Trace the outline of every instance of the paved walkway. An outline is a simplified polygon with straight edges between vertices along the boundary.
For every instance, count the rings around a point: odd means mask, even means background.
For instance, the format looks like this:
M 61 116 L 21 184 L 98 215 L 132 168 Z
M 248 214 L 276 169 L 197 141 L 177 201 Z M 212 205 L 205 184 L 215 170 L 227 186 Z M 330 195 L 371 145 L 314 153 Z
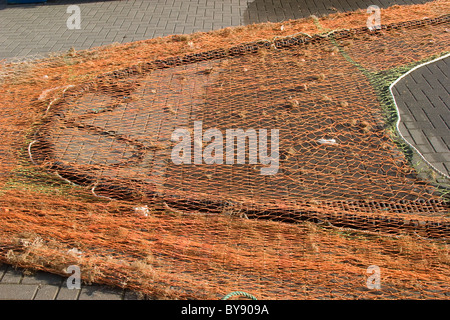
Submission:
M 377 5 L 382 8 L 397 4 L 426 3 L 426 0 L 285 0 L 154 0 L 109 0 L 104 1 L 92 0 L 49 0 L 45 3 L 36 4 L 8 5 L 6 0 L 0 0 L 0 59 L 30 56 L 41 56 L 51 52 L 66 51 L 72 47 L 78 50 L 115 43 L 121 43 L 147 39 L 173 34 L 190 33 L 201 31 L 206 31 L 245 24 L 270 21 L 274 22 L 305 17 L 315 14 L 319 16 L 339 11 L 351 11 L 361 8 L 365 9 L 370 5 Z M 68 30 L 67 21 L 73 13 L 66 11 L 70 5 L 77 5 L 80 9 L 80 29 Z
M 450 57 L 448 57 L 420 67 L 412 71 L 400 80 L 393 88 L 393 92 L 400 114 L 400 120 L 399 129 L 405 140 L 420 152 L 427 162 L 428 162 L 440 172 L 447 176 L 450 176 L 450 85 L 449 77 L 450 63 Z
M 16 269 L 10 266 L 4 264 L 0 266 L 0 300 L 138 300 L 144 298 L 131 291 L 106 286 L 94 285 L 81 285 L 81 289 L 69 289 L 67 286 L 67 279 L 57 275 L 43 272 L 37 272 L 31 275 L 26 275 L 22 269 Z
M 377 5 L 383 8 L 396 4 L 415 4 L 428 2 L 424 0 L 257 0 L 253 1 L 241 0 L 155 0 L 105 1 L 83 0 L 76 1 L 50 0 L 44 4 L 7 5 L 5 0 L 0 0 L 0 59 L 12 60 L 24 57 L 30 58 L 43 56 L 51 52 L 65 51 L 73 47 L 77 50 L 110 44 L 116 42 L 122 43 L 180 33 L 190 33 L 198 31 L 208 31 L 225 27 L 268 21 L 274 22 L 305 17 L 312 15 L 322 15 L 338 11 L 350 11 L 360 8 L 364 9 L 371 5 Z M 403 133 L 407 133 L 417 147 L 429 147 L 421 151 L 425 154 L 439 153 L 444 158 L 434 159 L 437 166 L 448 171 L 449 152 L 448 115 L 448 76 L 443 70 L 448 70 L 448 59 L 442 62 L 447 65 L 432 65 L 411 76 L 412 81 L 405 78 L 405 84 L 399 83 L 398 92 L 403 92 L 402 86 L 408 89 L 418 104 L 409 104 L 407 98 L 398 104 L 400 109 L 410 113 L 410 118 L 403 117 L 404 122 Z M 31 276 L 23 274 L 22 270 L 16 270 L 10 266 L 0 265 L 0 299 L 118 299 L 138 299 L 136 295 L 128 291 L 96 285 L 91 286 L 83 285 L 81 290 L 69 290 L 63 277 L 39 272 Z M 66 12 L 68 5 L 79 5 L 81 12 L 81 29 L 70 31 L 65 23 L 71 14 Z M 443 132 L 441 136 L 428 135 L 427 129 L 431 126 L 435 133 Z M 414 94 L 418 92 L 413 85 L 422 89 L 422 100 Z M 428 111 L 441 108 L 441 115 Z M 441 92 L 441 102 L 435 97 L 439 97 L 434 90 Z M 427 77 L 431 73 L 440 77 Z M 420 139 L 420 133 L 428 137 Z M 427 105 L 421 104 L 429 98 Z

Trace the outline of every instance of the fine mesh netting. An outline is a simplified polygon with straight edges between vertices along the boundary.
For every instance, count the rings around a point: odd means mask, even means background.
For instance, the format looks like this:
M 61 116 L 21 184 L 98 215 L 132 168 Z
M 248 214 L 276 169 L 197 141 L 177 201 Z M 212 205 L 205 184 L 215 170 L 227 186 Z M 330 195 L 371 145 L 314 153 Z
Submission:
M 277 299 L 324 298 L 445 298 L 449 293 L 449 266 L 448 245 L 449 225 L 448 179 L 431 174 L 428 178 L 414 164 L 414 154 L 397 135 L 393 126 L 396 116 L 388 86 L 406 70 L 449 51 L 448 32 L 450 25 L 447 0 L 412 8 L 428 13 L 425 19 L 392 22 L 375 31 L 349 24 L 349 29 L 327 30 L 335 19 L 308 22 L 321 28 L 314 34 L 298 33 L 291 36 L 252 40 L 227 46 L 157 57 L 111 71 L 80 75 L 76 64 L 88 63 L 74 53 L 54 61 L 15 68 L 17 74 L 32 74 L 36 79 L 10 78 L 11 82 L 2 86 L 6 93 L 2 158 L 1 259 L 9 263 L 63 274 L 67 265 L 80 264 L 84 280 L 126 287 L 156 297 L 216 299 L 234 290 L 243 290 L 261 298 Z M 33 85 L 42 86 L 40 76 L 61 78 L 62 70 L 75 78 L 34 93 L 35 99 L 28 107 L 20 103 Z M 382 289 L 373 292 L 365 287 L 366 270 L 371 264 L 381 267 Z M 88 54 L 85 60 L 106 59 L 115 53 Z M 195 47 L 189 36 L 178 36 L 172 41 Z M 29 114 L 21 118 L 18 106 L 29 109 Z M 404 8 L 388 9 L 393 16 Z M 239 32 L 255 32 L 255 25 Z M 224 38 L 224 30 L 212 34 Z

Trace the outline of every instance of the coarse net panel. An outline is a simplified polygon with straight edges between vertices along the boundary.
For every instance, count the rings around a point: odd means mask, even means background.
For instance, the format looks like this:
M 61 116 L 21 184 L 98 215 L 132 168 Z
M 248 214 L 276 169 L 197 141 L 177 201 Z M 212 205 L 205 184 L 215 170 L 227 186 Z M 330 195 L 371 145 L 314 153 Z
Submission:
M 449 15 L 432 14 L 431 7 L 444 14 L 447 1 L 438 1 L 415 8 L 430 18 L 384 25 L 381 30 L 369 31 L 366 27 L 337 31 L 325 30 L 319 35 L 298 34 L 219 48 L 166 58 L 155 59 L 107 73 L 96 72 L 96 77 L 70 85 L 61 81 L 51 89 L 46 88 L 32 105 L 19 107 L 19 101 L 30 101 L 31 90 L 42 85 L 38 76 L 61 77 L 64 72 L 81 78 L 77 64 L 83 56 L 67 56 L 21 70 L 32 75 L 31 80 L 19 76 L 2 85 L 3 103 L 1 161 L 0 260 L 14 265 L 66 275 L 68 265 L 80 265 L 82 280 L 127 288 L 158 298 L 218 299 L 233 291 L 245 291 L 261 299 L 448 298 L 450 277 L 448 178 L 428 179 L 413 166 L 413 153 L 397 135 L 393 125 L 396 115 L 388 86 L 408 69 L 449 52 Z M 373 290 L 367 284 L 367 267 L 375 265 L 381 269 L 381 289 Z M 87 57 L 95 64 L 109 63 L 100 51 L 94 51 Z M 267 31 L 250 25 L 242 29 L 242 34 Z M 116 55 L 114 47 L 105 56 Z M 240 137 L 231 139 L 231 129 Z
M 422 219 L 442 218 L 449 209 L 433 185 L 418 179 L 405 154 L 396 144 L 386 127 L 385 112 L 381 107 L 376 88 L 376 78 L 368 73 L 385 57 L 372 45 L 374 38 L 387 37 L 383 45 L 395 47 L 394 56 L 407 53 L 415 39 L 437 34 L 436 39 L 428 39 L 418 57 L 442 52 L 449 46 L 442 37 L 448 24 L 448 16 L 432 19 L 386 28 L 376 34 L 363 29 L 340 32 L 324 36 L 289 38 L 272 43 L 263 41 L 239 46 L 226 51 L 217 51 L 151 63 L 105 76 L 95 82 L 66 91 L 65 96 L 49 110 L 48 122 L 39 131 L 31 149 L 32 158 L 48 165 L 62 176 L 76 183 L 91 186 L 94 193 L 103 197 L 129 199 L 160 197 L 176 209 L 233 212 L 260 217 L 294 221 L 322 214 L 323 208 L 344 212 L 354 212 L 346 204 L 354 204 L 359 212 L 379 218 L 388 208 L 406 219 L 413 219 L 406 214 L 414 214 Z M 182 139 L 172 134 L 178 129 L 185 130 Z M 275 157 L 270 164 L 264 158 L 271 155 Z M 181 142 L 186 142 L 183 149 L 175 149 Z M 384 66 L 389 65 L 393 58 L 387 57 Z M 278 131 L 276 140 L 272 138 L 273 129 Z M 240 133 L 238 137 L 231 135 L 230 130 Z M 366 68 L 367 60 L 375 61 Z M 398 29 L 407 34 L 400 37 Z M 208 163 L 207 155 L 214 160 Z M 435 33 L 428 33 L 432 26 Z M 271 150 L 278 143 L 278 150 Z

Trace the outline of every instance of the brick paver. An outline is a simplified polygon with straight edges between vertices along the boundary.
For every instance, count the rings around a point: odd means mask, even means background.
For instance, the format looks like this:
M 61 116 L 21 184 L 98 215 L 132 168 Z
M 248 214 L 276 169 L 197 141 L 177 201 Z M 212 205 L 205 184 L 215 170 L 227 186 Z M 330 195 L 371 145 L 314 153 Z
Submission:
M 139 295 L 131 291 L 106 286 L 81 284 L 81 289 L 70 289 L 67 287 L 66 278 L 58 275 L 42 272 L 37 272 L 33 274 L 25 274 L 24 270 L 14 268 L 8 265 L 2 264 L 0 267 L 0 300 L 137 300 L 142 298 Z
M 59 290 L 59 287 L 55 285 L 41 285 L 43 286 L 38 286 L 38 288 L 35 297 L 34 295 L 34 300 L 55 300 Z
M 401 125 L 399 126 L 400 132 L 406 141 L 419 151 L 425 159 L 429 163 L 440 172 L 447 176 L 450 176 L 450 86 L 448 74 L 448 70 L 450 70 L 450 57 L 446 57 L 430 64 L 427 64 L 411 72 L 400 80 L 393 88 L 393 93 L 399 110 Z
M 13 284 L 0 284 L 0 300 L 32 300 L 34 297 L 39 286 L 35 285 Z

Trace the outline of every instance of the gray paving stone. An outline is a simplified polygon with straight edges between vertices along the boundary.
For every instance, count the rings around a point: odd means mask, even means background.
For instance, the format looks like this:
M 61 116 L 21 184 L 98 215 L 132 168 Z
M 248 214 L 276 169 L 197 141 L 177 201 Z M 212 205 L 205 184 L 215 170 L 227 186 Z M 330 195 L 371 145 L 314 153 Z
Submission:
M 414 124 L 414 127 L 416 122 L 416 121 L 414 117 L 410 114 L 405 112 L 400 112 L 400 117 L 401 115 L 402 122 L 405 122 L 405 124 L 408 128 L 409 129 L 410 127 L 406 124 Z M 417 129 L 412 127 L 410 128 L 413 129 Z M 402 110 L 401 107 L 400 110 Z
M 416 119 L 416 122 L 428 122 L 429 120 L 426 114 L 423 109 L 419 108 L 411 110 L 412 116 L 413 114 L 414 119 Z M 426 100 L 422 101 L 417 101 L 417 106 L 422 106 L 426 103 L 430 103 Z
M 13 284 L 4 283 L 0 283 L 0 300 L 32 300 L 39 286 L 35 285 Z
M 442 138 L 448 149 L 449 147 L 450 149 L 450 136 L 443 136 Z M 447 153 L 443 153 L 446 154 L 447 156 Z
M 60 288 L 57 294 L 56 299 L 57 300 L 77 300 L 80 293 L 81 289 L 69 289 L 63 284 Z
M 435 152 L 433 148 L 430 144 L 412 144 L 423 154 L 433 154 Z M 409 139 L 408 141 L 410 141 Z
M 43 286 L 38 286 L 38 288 L 35 297 L 34 295 L 34 300 L 55 300 L 59 290 L 59 286 L 55 285 L 41 285 Z
M 444 153 L 449 152 L 449 150 L 448 148 L 440 137 L 430 136 L 427 137 L 434 149 L 437 153 Z
M 123 290 L 94 285 L 92 286 L 86 287 L 82 287 L 81 292 L 79 298 L 79 300 L 122 300 L 123 296 Z
M 412 143 L 418 145 L 424 145 L 428 144 L 428 139 L 427 141 L 426 137 L 422 131 L 418 129 L 409 129 L 410 134 L 413 140 Z
M 1 280 L 1 283 L 4 284 L 19 284 L 21 281 L 23 277 L 23 275 L 22 271 L 14 269 L 13 267 L 8 267 Z

